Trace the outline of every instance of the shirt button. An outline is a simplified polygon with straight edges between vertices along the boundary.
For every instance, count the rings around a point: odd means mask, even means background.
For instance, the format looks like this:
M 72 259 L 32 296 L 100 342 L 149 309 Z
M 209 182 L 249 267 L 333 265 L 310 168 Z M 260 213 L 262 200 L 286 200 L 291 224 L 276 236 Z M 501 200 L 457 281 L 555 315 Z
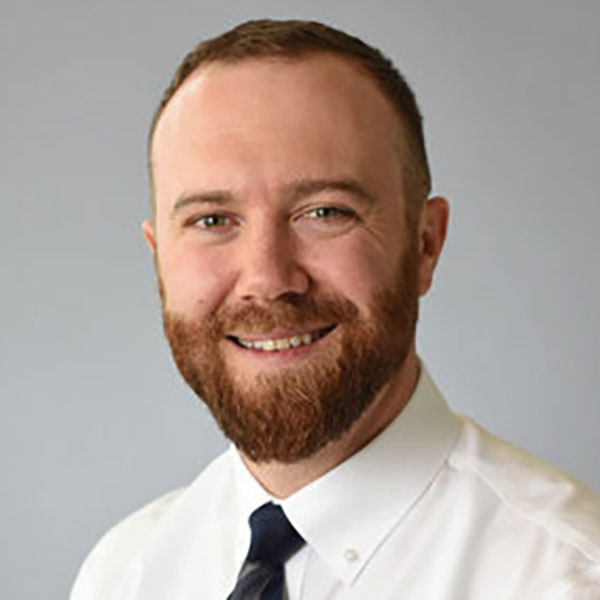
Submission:
M 349 548 L 344 551 L 343 555 L 346 561 L 350 563 L 353 563 L 357 561 L 359 557 L 359 553 L 354 549 L 353 548 Z

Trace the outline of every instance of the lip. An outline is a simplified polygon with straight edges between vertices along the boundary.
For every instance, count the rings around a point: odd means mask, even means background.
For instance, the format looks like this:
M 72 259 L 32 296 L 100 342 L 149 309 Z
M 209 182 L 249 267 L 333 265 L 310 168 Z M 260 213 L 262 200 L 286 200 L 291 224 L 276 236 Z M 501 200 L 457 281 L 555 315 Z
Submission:
M 269 341 L 294 337 L 300 337 L 306 334 L 313 335 L 328 328 L 331 332 L 338 324 L 324 324 L 322 325 L 312 326 L 309 328 L 298 329 L 278 330 L 267 333 L 231 333 L 226 335 L 227 338 L 234 340 L 240 339 L 248 342 L 265 341 Z
M 298 330 L 289 330 L 274 332 L 270 332 L 266 334 L 240 335 L 239 337 L 246 342 L 254 342 L 258 341 L 263 342 L 273 341 L 297 336 L 298 337 L 308 334 L 312 335 L 314 339 L 308 343 L 303 343 L 297 346 L 291 346 L 285 349 L 275 350 L 268 350 L 243 346 L 238 340 L 237 336 L 228 335 L 227 339 L 232 347 L 243 355 L 270 362 L 278 362 L 302 356 L 312 351 L 322 343 L 337 328 L 337 324 L 320 327 Z

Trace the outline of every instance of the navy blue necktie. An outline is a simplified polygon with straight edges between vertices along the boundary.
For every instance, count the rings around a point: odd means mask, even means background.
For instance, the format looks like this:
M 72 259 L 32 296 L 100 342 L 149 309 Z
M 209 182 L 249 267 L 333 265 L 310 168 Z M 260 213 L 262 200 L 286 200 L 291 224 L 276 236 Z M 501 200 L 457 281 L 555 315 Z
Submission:
M 269 502 L 256 509 L 250 516 L 249 521 L 251 532 L 251 542 L 248 554 L 240 572 L 235 588 L 228 597 L 228 600 L 282 600 L 284 587 L 284 564 L 305 542 L 288 520 L 281 507 Z

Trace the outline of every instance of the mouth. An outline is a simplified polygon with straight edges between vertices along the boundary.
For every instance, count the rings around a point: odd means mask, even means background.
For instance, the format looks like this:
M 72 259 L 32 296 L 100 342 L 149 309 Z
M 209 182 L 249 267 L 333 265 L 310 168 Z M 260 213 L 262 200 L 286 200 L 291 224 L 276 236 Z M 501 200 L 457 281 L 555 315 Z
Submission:
M 252 339 L 243 337 L 231 336 L 226 337 L 240 347 L 261 352 L 279 352 L 291 350 L 312 344 L 323 338 L 335 329 L 336 325 L 331 325 L 320 329 L 309 332 L 298 333 L 290 336 L 254 338 Z

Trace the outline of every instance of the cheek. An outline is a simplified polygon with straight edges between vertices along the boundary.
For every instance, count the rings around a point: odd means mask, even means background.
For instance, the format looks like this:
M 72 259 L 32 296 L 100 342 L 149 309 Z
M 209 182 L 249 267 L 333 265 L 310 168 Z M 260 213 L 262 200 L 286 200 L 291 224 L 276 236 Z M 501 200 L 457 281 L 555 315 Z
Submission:
M 329 291 L 342 296 L 354 303 L 361 312 L 368 312 L 374 293 L 381 289 L 387 289 L 394 283 L 396 270 L 393 266 L 395 263 L 389 253 L 383 252 L 381 248 L 365 242 L 366 243 L 340 244 L 322 251 L 318 257 L 313 257 L 311 270 L 318 287 L 325 292 Z
M 183 250 L 159 253 L 159 266 L 165 298 L 167 308 L 178 313 L 191 314 L 204 314 L 214 309 L 221 302 L 227 291 L 227 279 L 221 262 L 203 253 Z

